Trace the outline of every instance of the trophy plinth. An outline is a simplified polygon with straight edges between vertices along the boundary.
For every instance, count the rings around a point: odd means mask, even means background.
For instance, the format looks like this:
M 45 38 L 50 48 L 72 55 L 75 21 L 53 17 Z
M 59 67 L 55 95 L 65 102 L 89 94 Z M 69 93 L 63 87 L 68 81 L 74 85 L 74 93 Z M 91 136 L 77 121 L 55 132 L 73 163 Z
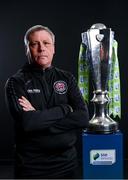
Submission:
M 87 49 L 86 55 L 87 57 L 91 75 L 93 87 L 94 89 L 94 96 L 92 100 L 94 104 L 94 114 L 92 118 L 89 122 L 89 128 L 86 130 L 91 133 L 100 133 L 104 134 L 111 133 L 117 131 L 118 131 L 118 123 L 110 118 L 108 114 L 108 105 L 110 102 L 108 95 L 108 81 L 110 73 L 110 69 L 112 61 L 112 45 L 114 38 L 114 32 L 109 28 L 105 28 L 107 27 L 103 24 L 97 23 L 92 26 L 87 32 L 82 33 L 82 43 L 86 45 Z

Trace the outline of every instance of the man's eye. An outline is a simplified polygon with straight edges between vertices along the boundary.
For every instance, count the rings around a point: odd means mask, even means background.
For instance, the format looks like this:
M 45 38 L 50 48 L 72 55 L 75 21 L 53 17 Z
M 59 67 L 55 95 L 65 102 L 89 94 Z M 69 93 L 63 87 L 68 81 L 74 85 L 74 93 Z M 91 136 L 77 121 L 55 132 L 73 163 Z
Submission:
M 36 41 L 35 43 L 30 43 L 30 47 L 31 46 L 33 47 L 37 45 Z
M 44 41 L 44 45 L 48 46 L 49 45 L 52 43 L 46 41 L 45 43 Z

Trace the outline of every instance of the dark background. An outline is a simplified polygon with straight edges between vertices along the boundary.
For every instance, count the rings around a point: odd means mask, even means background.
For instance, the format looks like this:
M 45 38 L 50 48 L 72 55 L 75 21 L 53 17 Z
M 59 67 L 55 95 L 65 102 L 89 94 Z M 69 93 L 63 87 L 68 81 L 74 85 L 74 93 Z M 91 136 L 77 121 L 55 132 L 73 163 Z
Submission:
M 54 60 L 54 64 L 61 68 L 71 71 L 77 79 L 77 65 L 79 49 L 79 46 L 81 42 L 81 33 L 88 30 L 91 25 L 97 23 L 101 23 L 105 24 L 108 28 L 112 28 L 115 33 L 115 38 L 118 42 L 118 56 L 119 60 L 121 77 L 122 107 L 122 117 L 120 121 L 120 129 L 124 135 L 124 158 L 127 159 L 127 141 L 128 121 L 127 117 L 128 107 L 128 53 L 128 6 L 122 1 L 117 0 L 97 1 L 93 1 L 81 0 L 74 2 L 57 0 L 45 1 L 41 0 L 25 1 L 4 1 L 0 1 L 0 161 L 4 163 L 5 161 L 9 161 L 12 157 L 13 135 L 13 125 L 12 120 L 8 112 L 5 104 L 4 93 L 4 87 L 6 80 L 20 68 L 27 60 L 25 56 L 23 38 L 25 33 L 28 28 L 32 26 L 37 24 L 41 24 L 47 26 L 55 33 L 56 37 L 56 54 Z

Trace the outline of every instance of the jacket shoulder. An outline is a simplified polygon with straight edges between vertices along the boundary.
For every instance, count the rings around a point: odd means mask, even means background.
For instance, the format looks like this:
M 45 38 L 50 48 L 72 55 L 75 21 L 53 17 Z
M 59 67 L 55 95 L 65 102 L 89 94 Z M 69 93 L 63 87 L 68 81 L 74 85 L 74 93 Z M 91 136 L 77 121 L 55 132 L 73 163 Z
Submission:
M 74 75 L 70 72 L 59 68 L 55 68 L 55 71 L 59 74 L 63 75 L 64 76 L 70 77 Z
M 17 83 L 19 82 L 20 83 L 24 83 L 26 80 L 24 71 L 21 69 L 19 69 L 16 73 L 9 77 L 6 82 L 5 85 L 6 86 L 9 84 L 11 84 L 14 83 L 12 84 Z

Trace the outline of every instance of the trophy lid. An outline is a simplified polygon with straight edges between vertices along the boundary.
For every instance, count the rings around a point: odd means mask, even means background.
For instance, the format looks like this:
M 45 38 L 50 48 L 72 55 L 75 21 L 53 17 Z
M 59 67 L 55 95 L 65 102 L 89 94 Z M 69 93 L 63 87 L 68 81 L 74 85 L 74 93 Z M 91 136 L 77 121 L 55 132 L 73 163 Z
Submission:
M 94 29 L 106 29 L 106 26 L 104 24 L 100 23 L 95 23 L 97 24 L 94 24 L 89 28 Z

